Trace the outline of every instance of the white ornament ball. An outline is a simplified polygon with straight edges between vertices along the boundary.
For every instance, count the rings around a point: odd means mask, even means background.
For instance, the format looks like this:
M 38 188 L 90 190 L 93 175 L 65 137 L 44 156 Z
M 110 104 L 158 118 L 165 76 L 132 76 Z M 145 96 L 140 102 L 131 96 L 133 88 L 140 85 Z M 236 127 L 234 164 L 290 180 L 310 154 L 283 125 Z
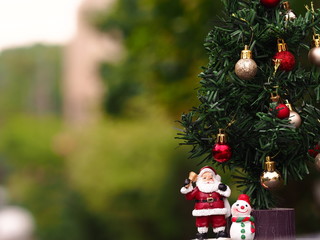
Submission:
M 315 157 L 315 165 L 317 170 L 320 171 L 320 153 L 316 155 L 318 156 Z
M 312 48 L 309 52 L 308 57 L 311 63 L 319 67 L 320 67 L 320 47 L 316 47 Z
M 290 111 L 289 119 L 290 123 L 291 124 L 296 128 L 300 127 L 300 126 L 302 122 L 300 115 L 294 111 Z
M 296 16 L 292 10 L 288 10 L 285 16 L 285 20 L 287 21 L 291 21 L 296 19 Z

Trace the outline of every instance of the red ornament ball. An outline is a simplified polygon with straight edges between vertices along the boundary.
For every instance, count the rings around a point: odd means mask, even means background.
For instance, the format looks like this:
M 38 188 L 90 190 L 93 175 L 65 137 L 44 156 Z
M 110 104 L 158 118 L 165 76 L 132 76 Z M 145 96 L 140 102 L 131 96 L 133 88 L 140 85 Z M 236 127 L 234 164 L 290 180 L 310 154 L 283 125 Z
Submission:
M 266 7 L 271 8 L 276 7 L 280 2 L 280 0 L 260 0 L 260 3 Z
M 281 119 L 285 119 L 289 117 L 290 115 L 290 109 L 284 104 L 278 104 L 275 109 L 277 110 L 277 118 Z
M 279 68 L 282 70 L 287 72 L 293 70 L 293 69 L 295 66 L 296 60 L 295 62 L 295 57 L 291 52 L 287 51 L 280 51 L 282 52 L 277 52 L 273 58 L 274 60 L 278 59 L 281 60 Z
M 212 155 L 215 161 L 222 163 L 227 161 L 231 159 L 232 153 L 231 148 L 230 146 L 226 144 L 217 143 L 213 146 L 212 151 Z
M 309 149 L 308 152 L 311 157 L 315 158 L 320 152 L 320 146 L 318 143 L 313 149 Z

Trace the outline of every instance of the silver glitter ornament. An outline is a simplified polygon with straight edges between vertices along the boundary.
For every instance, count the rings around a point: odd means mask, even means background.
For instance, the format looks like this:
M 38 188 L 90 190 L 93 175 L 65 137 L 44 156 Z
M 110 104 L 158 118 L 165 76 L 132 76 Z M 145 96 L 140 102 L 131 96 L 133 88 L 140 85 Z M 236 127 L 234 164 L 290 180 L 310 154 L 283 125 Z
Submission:
M 236 63 L 235 68 L 235 72 L 238 77 L 243 80 L 249 80 L 254 78 L 257 72 L 258 68 L 257 64 L 256 63 L 252 58 L 252 51 L 249 50 L 248 45 L 245 45 L 245 49 L 241 51 L 241 59 Z

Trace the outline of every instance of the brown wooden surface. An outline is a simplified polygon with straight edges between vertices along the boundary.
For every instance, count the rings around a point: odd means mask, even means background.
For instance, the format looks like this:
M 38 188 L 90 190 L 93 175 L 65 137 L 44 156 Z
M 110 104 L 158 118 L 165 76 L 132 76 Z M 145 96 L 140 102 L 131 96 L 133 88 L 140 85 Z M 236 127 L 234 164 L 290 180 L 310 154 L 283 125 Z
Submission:
M 293 209 L 278 208 L 280 209 L 260 210 L 253 210 L 252 215 L 254 216 L 255 220 L 256 229 L 255 240 L 295 240 L 295 213 Z

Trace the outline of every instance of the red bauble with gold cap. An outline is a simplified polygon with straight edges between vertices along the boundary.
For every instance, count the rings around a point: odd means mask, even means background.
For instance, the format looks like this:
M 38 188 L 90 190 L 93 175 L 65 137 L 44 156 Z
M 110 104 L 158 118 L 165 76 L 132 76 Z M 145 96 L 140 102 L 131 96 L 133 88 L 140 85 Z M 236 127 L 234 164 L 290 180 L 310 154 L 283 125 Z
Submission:
M 309 155 L 314 158 L 320 153 L 320 144 L 318 144 L 314 146 L 314 148 L 308 150 Z
M 280 2 L 280 0 L 260 0 L 260 3 L 266 7 L 271 8 L 276 7 Z
M 283 39 L 278 39 L 278 52 L 274 55 L 273 60 L 275 63 L 277 60 L 280 61 L 280 67 L 279 65 L 280 70 L 287 71 L 285 72 L 292 71 L 294 68 L 296 63 L 295 56 L 290 52 L 288 50 L 287 44 L 285 43 Z
M 224 130 L 220 129 L 219 128 L 219 133 L 217 136 L 217 140 L 212 149 L 212 155 L 214 160 L 221 163 L 225 162 L 231 159 L 232 155 L 232 151 L 230 146 L 226 143 L 226 134 L 222 132 Z
M 289 118 L 290 114 L 290 109 L 284 104 L 281 103 L 277 105 L 275 109 L 277 110 L 277 118 L 282 119 L 284 119 Z
M 270 109 L 271 112 L 276 111 L 276 117 L 280 119 L 284 119 L 289 118 L 290 114 L 290 110 L 288 106 L 287 105 L 280 102 L 280 96 L 276 93 L 271 93 L 271 99 L 275 107 Z

